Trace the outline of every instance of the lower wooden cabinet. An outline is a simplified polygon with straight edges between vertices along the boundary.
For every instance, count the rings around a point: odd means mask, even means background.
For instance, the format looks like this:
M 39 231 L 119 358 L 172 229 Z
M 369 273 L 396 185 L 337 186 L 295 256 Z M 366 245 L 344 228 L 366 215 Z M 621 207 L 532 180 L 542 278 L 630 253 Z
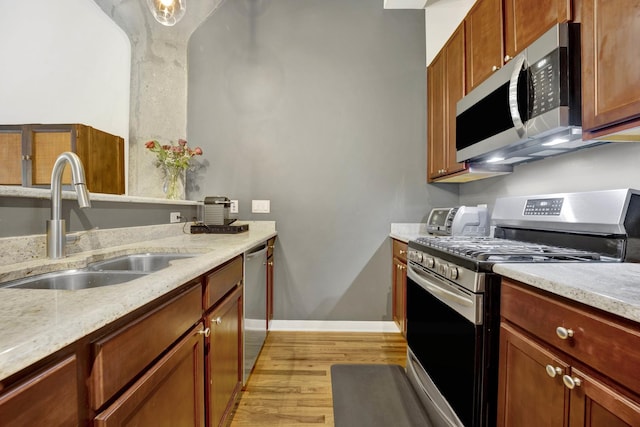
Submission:
M 573 303 L 504 279 L 502 285 L 499 369 L 498 426 L 530 427 L 545 426 L 595 427 L 640 426 L 640 392 L 637 370 L 633 368 L 639 360 L 640 326 L 577 303 Z
M 562 382 L 562 376 L 569 373 L 569 366 L 557 356 L 544 348 L 531 339 L 516 331 L 510 325 L 502 324 L 500 330 L 500 355 L 499 388 L 499 415 L 498 426 L 530 427 L 549 426 L 567 426 L 569 403 L 569 390 L 565 388 Z M 553 367 L 554 378 L 547 375 L 546 366 Z M 532 408 L 544 408 L 544 410 L 532 410 Z
M 392 289 L 392 315 L 393 319 L 402 333 L 406 336 L 406 284 L 407 278 L 406 274 L 407 264 L 406 258 L 407 250 L 407 244 L 403 242 L 393 239 Z
M 95 410 L 101 408 L 106 401 L 110 399 L 183 335 L 188 330 L 199 321 L 202 315 L 201 298 L 203 286 L 197 281 L 195 284 L 174 298 L 135 321 L 98 340 L 92 344 L 93 363 L 89 378 L 91 406 Z
M 79 426 L 78 398 L 77 360 L 75 356 L 71 356 L 66 359 L 36 374 L 12 388 L 0 397 L 0 426 L 7 427 L 42 426 Z
M 207 352 L 207 378 L 208 420 L 211 427 L 223 425 L 226 418 L 233 406 L 242 384 L 242 333 L 243 311 L 243 287 L 239 286 L 230 294 L 205 317 L 207 324 L 210 329 L 210 334 Z
M 273 250 L 274 252 L 276 237 L 272 237 L 267 243 L 267 276 L 266 280 L 267 286 L 267 331 L 271 330 L 271 324 L 273 320 L 274 316 L 274 270 L 275 268 Z
M 242 256 L 238 256 L 216 269 L 187 283 L 163 297 L 72 344 L 64 351 L 74 355 L 45 367 L 29 368 L 15 376 L 15 380 L 0 383 L 0 427 L 45 426 L 85 426 L 108 427 L 117 426 L 190 427 L 219 426 L 225 424 L 242 385 L 243 305 L 243 279 Z
M 203 328 L 201 324 L 192 330 L 159 361 L 155 364 L 120 397 L 111 405 L 96 417 L 94 423 L 95 427 L 130 426 L 152 426 L 156 427 L 191 426 L 205 426 L 204 401 L 204 351 Z

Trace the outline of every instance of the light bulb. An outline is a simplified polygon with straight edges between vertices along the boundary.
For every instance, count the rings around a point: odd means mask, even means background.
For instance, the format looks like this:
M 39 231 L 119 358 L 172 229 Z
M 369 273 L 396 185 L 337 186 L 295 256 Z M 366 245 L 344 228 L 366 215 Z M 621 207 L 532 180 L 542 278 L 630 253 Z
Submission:
M 147 0 L 148 6 L 156 20 L 160 23 L 166 26 L 173 26 L 182 18 L 186 10 L 186 0 Z

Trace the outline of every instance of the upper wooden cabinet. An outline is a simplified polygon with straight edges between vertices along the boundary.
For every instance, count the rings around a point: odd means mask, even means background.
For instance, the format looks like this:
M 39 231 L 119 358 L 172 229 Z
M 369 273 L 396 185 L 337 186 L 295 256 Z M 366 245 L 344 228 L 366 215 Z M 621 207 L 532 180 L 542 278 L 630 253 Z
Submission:
M 464 20 L 466 35 L 466 77 L 467 89 L 471 90 L 503 65 L 503 25 L 502 0 L 478 0 Z
M 458 28 L 428 68 L 427 72 L 428 106 L 428 177 L 429 181 L 465 170 L 465 164 L 456 162 L 456 104 L 465 94 L 465 52 L 464 22 Z
M 504 0 L 504 33 L 505 37 L 504 44 L 505 50 L 504 63 L 507 62 L 557 23 L 568 22 L 572 17 L 571 0 Z
M 584 0 L 582 8 L 582 62 L 583 74 L 582 87 L 583 109 L 583 131 L 594 131 L 603 130 L 599 133 L 612 133 L 627 128 L 640 126 L 640 57 L 637 53 L 640 36 L 640 0 Z M 592 135 L 585 133 L 584 137 L 588 138 Z
M 571 0 L 478 0 L 469 12 L 465 18 L 466 34 L 466 75 L 467 91 L 473 89 L 539 37 L 555 24 L 569 21 L 572 17 Z
M 0 125 L 0 159 L 8 165 L 0 173 L 0 185 L 49 186 L 53 166 L 59 154 L 66 151 L 75 152 L 80 158 L 84 167 L 89 191 L 98 193 L 123 194 L 125 189 L 124 172 L 124 139 L 81 124 L 70 124 L 54 125 L 35 124 L 31 125 Z M 71 184 L 70 168 L 65 168 L 63 175 L 63 184 Z

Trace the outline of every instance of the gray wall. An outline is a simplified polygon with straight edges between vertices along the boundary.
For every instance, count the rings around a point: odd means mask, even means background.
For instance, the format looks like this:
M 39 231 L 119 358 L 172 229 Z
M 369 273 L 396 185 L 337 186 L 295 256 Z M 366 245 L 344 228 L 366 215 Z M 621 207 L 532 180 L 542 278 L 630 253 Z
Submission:
M 389 320 L 391 316 L 391 253 L 388 235 L 391 222 L 420 222 L 432 206 L 457 204 L 458 185 L 430 186 L 426 184 L 426 102 L 424 10 L 382 10 L 382 0 L 236 0 L 225 2 L 191 37 L 188 49 L 188 141 L 202 147 L 209 166 L 200 172 L 188 199 L 199 200 L 204 196 L 222 194 L 239 200 L 240 218 L 277 220 L 275 319 L 314 320 Z M 251 199 L 271 199 L 271 214 L 250 214 Z
M 551 193 L 628 188 L 640 189 L 640 168 L 638 164 L 640 157 L 640 143 L 610 143 L 607 144 L 517 166 L 513 174 L 460 185 L 460 203 L 465 204 L 475 204 L 485 202 L 492 205 L 496 197 L 515 195 L 530 195 Z
M 76 200 L 63 200 L 61 207 L 62 219 L 66 220 L 66 229 L 70 232 L 88 230 L 96 228 L 103 229 L 164 224 L 169 224 L 170 212 L 180 212 L 182 217 L 189 221 L 198 216 L 198 205 L 176 205 L 168 204 L 92 201 L 92 207 L 87 209 L 80 209 Z M 0 197 L 0 237 L 11 237 L 46 233 L 46 221 L 51 218 L 51 202 L 47 199 L 41 199 L 21 197 Z

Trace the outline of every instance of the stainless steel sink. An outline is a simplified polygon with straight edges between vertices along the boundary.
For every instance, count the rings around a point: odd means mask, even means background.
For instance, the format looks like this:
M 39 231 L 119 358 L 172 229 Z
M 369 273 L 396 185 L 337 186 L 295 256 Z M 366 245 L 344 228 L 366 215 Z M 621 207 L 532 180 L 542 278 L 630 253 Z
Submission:
M 146 273 L 129 271 L 98 271 L 76 270 L 65 270 L 63 271 L 53 272 L 0 284 L 0 288 L 41 289 L 72 290 L 76 290 L 92 288 L 113 285 L 130 281 L 146 275 Z
M 88 270 L 99 271 L 119 271 L 132 271 L 150 273 L 160 270 L 169 266 L 170 261 L 189 258 L 196 256 L 198 254 L 168 253 L 147 253 L 143 254 L 138 254 L 126 255 L 110 259 L 89 264 L 87 267 Z

